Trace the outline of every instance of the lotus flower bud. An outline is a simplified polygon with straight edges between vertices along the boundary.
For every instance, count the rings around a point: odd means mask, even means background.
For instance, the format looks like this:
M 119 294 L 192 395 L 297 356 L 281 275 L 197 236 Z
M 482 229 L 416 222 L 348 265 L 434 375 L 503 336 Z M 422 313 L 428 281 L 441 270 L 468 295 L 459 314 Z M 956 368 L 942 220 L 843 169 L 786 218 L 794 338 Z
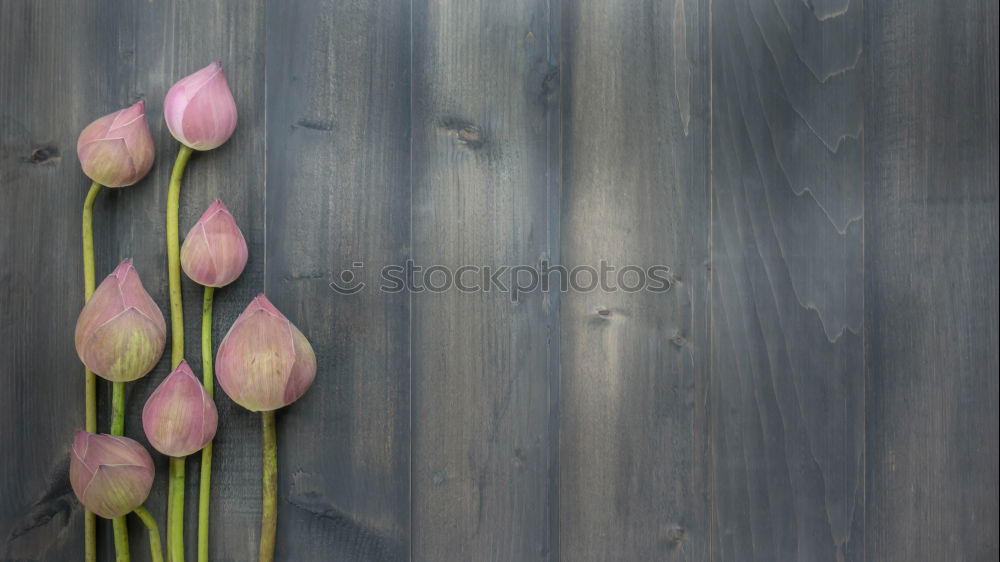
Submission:
M 93 295 L 81 312 L 76 325 L 75 336 L 75 346 L 81 361 L 97 375 L 114 382 L 128 382 L 146 375 L 153 369 L 163 353 L 166 341 L 166 326 L 164 318 L 159 308 L 144 288 L 130 259 L 126 259 L 98 286 Z
M 235 220 L 222 201 L 216 200 L 206 211 L 186 236 L 180 251 L 181 267 L 191 279 L 204 286 L 221 287 L 233 282 L 242 272 L 248 260 L 248 250 L 246 242 Z
M 145 102 L 141 100 L 131 106 L 100 118 L 93 122 L 84 129 L 78 138 L 77 151 L 84 173 L 95 182 L 108 187 L 121 187 L 135 184 L 150 171 L 154 158 L 154 146 L 144 111 Z
M 217 412 L 215 404 L 186 362 L 182 361 L 175 369 L 156 389 L 149 397 L 143 409 L 142 419 L 144 432 L 151 445 L 158 451 L 171 457 L 184 457 L 198 451 L 213 439 L 217 428 Z
M 271 411 L 285 406 L 300 398 L 313 382 L 316 372 L 316 358 L 311 346 L 303 334 L 261 294 L 256 297 L 234 323 L 220 345 L 216 360 L 216 374 L 218 382 L 228 396 L 243 407 L 252 411 Z
M 180 80 L 169 89 L 164 102 L 164 116 L 170 132 L 178 141 L 195 150 L 203 151 L 213 149 L 223 144 L 230 138 L 237 124 L 237 110 L 233 96 L 219 62 L 214 62 L 208 66 Z
M 102 517 L 110 519 L 126 515 L 144 503 L 148 496 L 154 479 L 155 470 L 152 458 L 142 445 L 130 438 L 101 434 L 94 434 L 78 429 L 75 433 L 70 466 L 70 480 L 72 488 L 80 502 L 89 510 Z

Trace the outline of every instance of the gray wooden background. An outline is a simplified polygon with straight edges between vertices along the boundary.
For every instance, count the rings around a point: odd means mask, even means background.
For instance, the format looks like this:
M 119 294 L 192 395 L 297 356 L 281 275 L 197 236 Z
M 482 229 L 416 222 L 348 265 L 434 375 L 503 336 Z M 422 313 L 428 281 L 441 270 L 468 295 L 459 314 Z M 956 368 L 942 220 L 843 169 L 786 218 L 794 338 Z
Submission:
M 167 179 L 177 149 L 162 121 L 162 98 L 172 82 L 218 58 L 224 64 L 240 110 L 240 125 L 228 145 L 192 159 L 182 197 L 182 233 L 216 196 L 226 201 L 247 235 L 252 260 L 240 281 L 216 294 L 216 341 L 253 295 L 262 290 L 310 337 L 320 361 L 317 383 L 303 399 L 279 414 L 280 506 L 278 557 L 282 560 L 563 561 L 993 561 L 998 555 L 998 18 L 995 0 L 504 0 L 136 2 L 1 0 L 0 16 L 0 560 L 76 560 L 82 551 L 82 515 L 66 481 L 71 432 L 83 423 L 83 381 L 71 334 L 82 300 L 79 218 L 87 184 L 75 155 L 76 135 L 92 119 L 144 97 L 159 152 L 153 173 L 138 186 L 100 195 L 96 217 L 98 276 L 130 255 L 156 302 L 168 308 L 164 227 Z M 359 260 L 366 274 L 410 258 L 423 265 L 669 264 L 674 285 L 668 293 L 494 293 L 336 294 L 328 284 Z M 255 559 L 259 502 L 259 420 L 220 396 L 212 552 L 218 561 Z M 152 375 L 129 386 L 127 434 L 140 439 L 141 404 L 167 371 L 166 359 Z M 148 505 L 163 518 L 166 464 L 158 458 L 161 474 Z M 146 534 L 132 521 L 132 559 L 147 560 Z M 201 293 L 185 279 L 187 318 L 196 317 Z M 196 476 L 189 477 L 189 547 L 193 550 Z M 194 320 L 187 329 L 188 350 L 199 350 Z M 102 550 L 110 561 L 109 528 L 102 525 Z

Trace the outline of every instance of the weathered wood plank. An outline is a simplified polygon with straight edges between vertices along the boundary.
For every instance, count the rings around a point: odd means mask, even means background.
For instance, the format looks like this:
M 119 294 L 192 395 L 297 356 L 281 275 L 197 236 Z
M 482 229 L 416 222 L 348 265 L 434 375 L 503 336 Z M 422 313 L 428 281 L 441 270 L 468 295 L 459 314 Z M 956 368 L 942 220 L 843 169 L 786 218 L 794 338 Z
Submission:
M 25 380 L 59 375 L 60 379 L 26 387 L 26 393 L 62 387 L 81 369 L 72 347 L 72 327 L 82 302 L 79 248 L 79 213 L 87 184 L 75 156 L 76 135 L 91 120 L 142 97 L 147 100 L 147 113 L 158 151 L 154 171 L 136 187 L 102 193 L 95 214 L 96 265 L 99 280 L 124 257 L 131 257 L 152 297 L 166 310 L 167 292 L 164 229 L 167 180 L 177 146 L 162 120 L 162 98 L 172 82 L 216 59 L 223 61 L 240 110 L 241 126 L 226 146 L 192 160 L 185 177 L 180 226 L 184 232 L 215 197 L 223 199 L 243 226 L 253 258 L 242 278 L 216 297 L 216 341 L 263 282 L 263 139 L 257 132 L 263 129 L 263 16 L 261 4 L 187 6 L 172 4 L 98 2 L 81 5 L 26 3 L 10 18 L 11 4 L 5 4 L 4 22 L 12 26 L 5 36 L 15 43 L 4 49 L 4 76 L 24 76 L 4 91 L 4 175 L 21 185 L 14 196 L 21 210 L 4 215 L 14 229 L 2 242 L 22 257 L 11 259 L 10 273 L 20 275 L 44 267 L 50 287 L 11 297 L 29 307 L 33 320 L 5 324 L 20 331 L 26 325 L 46 328 L 18 346 L 9 364 L 31 366 L 17 370 Z M 245 416 L 225 398 L 219 400 L 221 424 L 216 446 L 213 551 L 219 561 L 251 559 L 256 548 L 247 530 L 255 527 L 259 509 L 259 468 L 255 468 L 256 420 Z M 10 447 L 53 455 L 49 461 L 24 462 L 25 476 L 5 479 L 23 490 L 23 477 L 45 479 L 66 487 L 65 463 L 48 475 L 36 467 L 65 461 L 73 427 L 82 426 L 82 373 L 78 391 L 19 398 L 23 405 L 55 405 L 63 415 L 44 415 L 44 409 L 22 414 L 17 425 L 33 438 Z M 67 523 L 60 515 L 7 545 L 11 558 L 76 559 L 82 548 L 82 516 L 67 486 L 59 496 L 44 495 L 47 508 L 58 507 L 69 515 L 68 525 L 56 533 L 48 527 Z M 143 442 L 140 417 L 144 400 L 169 370 L 166 360 L 149 376 L 128 386 L 126 434 Z M 188 357 L 198 366 L 201 290 L 185 279 Z M 187 529 L 189 555 L 193 555 L 196 523 L 198 461 L 188 462 Z M 147 505 L 164 523 L 166 462 L 156 454 L 160 476 Z M 147 534 L 137 522 L 130 525 L 133 560 L 148 558 Z M 32 145 L 51 147 L 49 161 L 30 165 L 16 155 Z M 29 485 L 27 497 L 11 508 L 11 518 L 39 513 Z M 102 388 L 101 427 L 107 430 L 109 388 Z M 105 525 L 102 558 L 113 559 L 109 530 Z M 34 237 L 25 236 L 33 224 L 47 226 Z M 62 436 L 38 437 L 37 433 L 59 430 Z M 52 193 L 48 201 L 40 193 Z
M 5 460 L 0 468 L 0 560 L 78 559 L 83 553 L 83 518 L 68 483 L 68 453 L 73 430 L 84 425 L 84 383 L 82 367 L 73 348 L 73 326 L 84 299 L 80 243 L 80 211 L 90 182 L 80 170 L 75 153 L 76 136 L 89 121 L 131 101 L 112 80 L 90 70 L 103 58 L 114 54 L 113 41 L 121 30 L 110 24 L 105 31 L 112 42 L 82 40 L 97 31 L 79 10 L 25 1 L 4 3 L 0 26 L 0 181 L 3 188 L 0 224 L 0 335 L 5 343 L 0 348 L 6 392 L 0 393 L 0 442 Z
M 865 391 L 863 338 L 862 151 L 863 82 L 860 68 L 862 22 L 860 2 L 745 2 L 722 0 L 713 5 L 712 387 L 714 560 L 854 560 L 863 557 Z
M 412 294 L 412 559 L 417 560 L 532 560 L 548 558 L 555 530 L 549 526 L 550 460 L 548 311 L 541 293 L 463 292 L 455 289 Z M 464 264 L 494 267 L 537 264 L 548 254 L 547 157 L 551 72 L 546 1 L 524 0 L 508 2 L 477 1 L 460 3 L 414 2 L 413 10 L 412 256 L 423 267 L 439 264 L 455 269 Z M 443 281 L 440 271 L 431 281 L 439 286 Z
M 579 0 L 563 2 L 563 186 L 561 220 L 561 261 L 567 268 L 588 267 L 600 270 L 602 260 L 616 267 L 668 265 L 673 285 L 668 292 L 587 291 L 581 286 L 563 295 L 561 316 L 560 467 L 560 546 L 563 560 L 703 560 L 708 558 L 707 426 L 705 422 L 708 354 L 709 155 L 708 5 L 696 2 L 616 2 Z M 636 284 L 634 273 L 624 279 L 610 274 L 611 284 Z M 590 281 L 586 273 L 571 276 L 584 286 Z
M 997 559 L 998 493 L 998 175 L 997 6 L 996 2 L 926 0 L 918 2 L 880 2 L 866 8 L 867 72 L 865 198 L 866 345 L 868 350 L 867 559 L 885 561 L 934 560 L 972 561 Z
M 403 262 L 409 255 L 410 214 L 409 161 L 410 62 L 409 3 L 401 1 L 373 2 L 269 2 L 268 24 L 267 185 L 267 294 L 311 340 L 320 365 L 315 386 L 300 400 L 279 414 L 279 540 L 277 557 L 286 560 L 405 560 L 409 551 L 409 297 L 404 293 L 387 294 L 377 290 L 378 267 Z M 340 295 L 331 288 L 342 270 L 352 271 L 369 286 L 355 295 Z M 352 270 L 353 262 L 362 262 L 365 268 Z

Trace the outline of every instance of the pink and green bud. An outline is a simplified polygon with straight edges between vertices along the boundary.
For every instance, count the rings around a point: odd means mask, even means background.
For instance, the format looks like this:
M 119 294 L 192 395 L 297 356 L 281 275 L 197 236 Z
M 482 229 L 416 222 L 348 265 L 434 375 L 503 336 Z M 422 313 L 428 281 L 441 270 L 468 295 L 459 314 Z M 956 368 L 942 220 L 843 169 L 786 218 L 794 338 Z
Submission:
M 144 288 L 130 259 L 126 259 L 99 285 L 79 316 L 75 332 L 75 344 L 78 355 L 85 366 L 98 375 L 113 382 L 128 382 L 145 376 L 153 369 L 163 353 L 166 341 L 166 326 L 164 318 L 159 308 Z
M 232 215 L 221 201 L 215 200 L 186 236 L 180 251 L 181 265 L 187 276 L 201 285 L 213 287 L 221 287 L 232 283 L 244 271 L 248 258 L 248 248 L 244 237 Z
M 90 511 L 101 517 L 110 519 L 124 516 L 143 504 L 148 496 L 154 479 L 155 471 L 152 458 L 140 443 L 125 437 L 90 433 L 83 430 L 76 430 L 74 438 L 70 467 L 70 480 L 73 491 L 81 503 Z
M 151 445 L 159 452 L 172 457 L 183 457 L 194 453 L 201 449 L 214 438 L 217 428 L 217 412 L 215 404 L 186 362 L 182 361 L 177 367 L 156 389 L 149 397 L 143 409 L 142 418 L 144 432 Z
M 93 122 L 84 129 L 78 138 L 77 151 L 84 173 L 95 182 L 108 187 L 120 187 L 133 185 L 143 178 L 151 169 L 154 159 L 154 146 L 144 111 L 145 103 L 141 100 L 131 106 L 100 118 Z
M 208 66 L 180 80 L 170 88 L 164 101 L 164 116 L 170 132 L 178 141 L 195 150 L 204 151 L 213 149 L 223 144 L 230 138 L 237 124 L 237 110 L 233 96 L 219 62 L 214 62 Z
M 218 349 L 216 361 L 216 374 L 219 384 L 230 398 L 250 411 L 272 411 L 288 405 L 301 397 L 313 382 L 316 372 L 316 358 L 311 346 L 303 334 L 261 294 L 256 297 L 234 323 Z

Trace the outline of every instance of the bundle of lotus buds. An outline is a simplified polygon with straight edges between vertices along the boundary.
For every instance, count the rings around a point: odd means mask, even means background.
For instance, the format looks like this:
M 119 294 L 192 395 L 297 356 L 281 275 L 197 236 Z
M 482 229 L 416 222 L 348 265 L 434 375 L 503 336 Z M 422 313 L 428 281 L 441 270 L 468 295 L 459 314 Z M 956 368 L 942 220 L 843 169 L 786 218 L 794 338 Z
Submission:
M 213 150 L 230 140 L 237 125 L 237 106 L 220 63 L 215 62 L 173 84 L 163 103 L 164 120 L 179 145 L 168 188 L 166 238 L 169 289 L 170 331 L 159 306 L 143 285 L 131 259 L 124 259 L 96 288 L 92 212 L 101 188 L 136 185 L 152 169 L 155 151 L 142 100 L 92 122 L 80 134 L 77 150 L 83 171 L 92 181 L 83 212 L 84 304 L 76 325 L 74 344 L 86 371 L 86 430 L 77 430 L 73 441 L 69 476 L 73 490 L 85 509 L 85 560 L 97 560 L 96 516 L 113 520 L 116 560 L 129 560 L 126 514 L 135 512 L 148 528 L 153 560 L 162 561 L 158 524 L 143 506 L 152 489 L 155 474 L 153 458 L 141 442 L 124 436 L 125 385 L 155 371 L 170 339 L 170 372 L 149 395 L 142 410 L 142 433 L 153 449 L 169 458 L 166 553 L 170 562 L 183 562 L 185 555 L 184 529 L 185 457 L 201 451 L 197 555 L 202 562 L 209 558 L 208 524 L 213 439 L 223 422 L 214 400 L 214 372 L 217 365 L 220 386 L 235 403 L 262 415 L 264 471 L 259 560 L 273 560 L 277 511 L 276 483 L 277 465 L 274 411 L 299 399 L 315 379 L 317 360 L 308 339 L 262 294 L 254 298 L 233 324 L 214 357 L 212 342 L 214 290 L 235 283 L 249 261 L 248 245 L 232 213 L 217 198 L 190 229 L 181 246 L 179 234 L 179 197 L 184 170 L 193 152 Z M 204 288 L 200 381 L 185 356 L 181 271 Z M 109 435 L 97 432 L 97 376 L 112 382 L 112 415 Z

